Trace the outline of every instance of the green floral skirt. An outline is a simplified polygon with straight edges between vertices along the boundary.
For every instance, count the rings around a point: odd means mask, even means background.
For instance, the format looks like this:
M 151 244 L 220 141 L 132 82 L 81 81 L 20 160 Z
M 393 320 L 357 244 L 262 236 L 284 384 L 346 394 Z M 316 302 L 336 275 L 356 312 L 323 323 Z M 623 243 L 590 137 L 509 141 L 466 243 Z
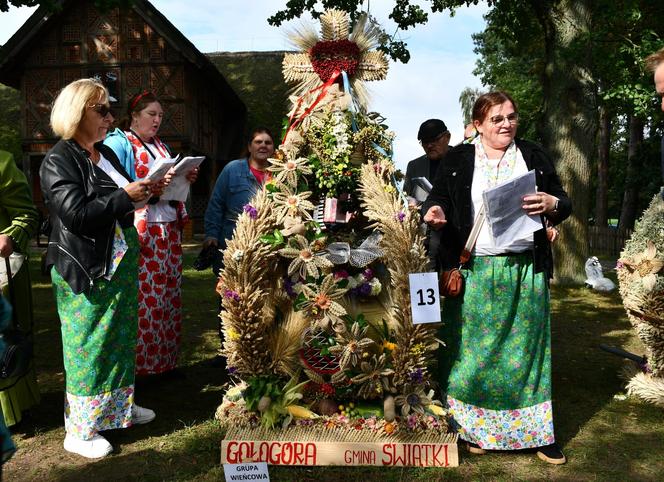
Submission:
M 554 442 L 551 400 L 551 375 L 549 293 L 545 273 L 534 273 L 532 253 L 503 256 L 480 256 L 473 258 L 471 269 L 465 270 L 466 286 L 463 298 L 445 300 L 443 315 L 444 324 L 441 335 L 447 346 L 441 350 L 441 384 L 447 395 L 448 404 L 461 438 L 487 449 L 514 450 L 548 445 Z
M 137 331 L 138 265 L 138 239 L 135 227 L 123 231 L 128 248 L 110 281 L 103 278 L 96 280 L 89 293 L 74 294 L 67 283 L 54 268 L 50 271 L 61 325 L 64 363 L 66 375 L 65 426 L 67 433 L 86 440 L 91 438 L 99 431 L 130 426 L 134 391 L 135 355 Z

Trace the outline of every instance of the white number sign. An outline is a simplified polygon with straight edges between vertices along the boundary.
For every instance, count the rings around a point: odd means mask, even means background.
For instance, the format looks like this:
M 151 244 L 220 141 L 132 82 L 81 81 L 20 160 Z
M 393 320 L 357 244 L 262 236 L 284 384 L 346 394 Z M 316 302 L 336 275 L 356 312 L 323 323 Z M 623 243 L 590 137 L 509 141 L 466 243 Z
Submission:
M 429 272 L 425 273 L 413 273 L 409 274 L 410 293 L 413 324 L 430 323 L 436 323 L 441 322 L 440 299 L 438 285 L 438 274 L 434 272 Z

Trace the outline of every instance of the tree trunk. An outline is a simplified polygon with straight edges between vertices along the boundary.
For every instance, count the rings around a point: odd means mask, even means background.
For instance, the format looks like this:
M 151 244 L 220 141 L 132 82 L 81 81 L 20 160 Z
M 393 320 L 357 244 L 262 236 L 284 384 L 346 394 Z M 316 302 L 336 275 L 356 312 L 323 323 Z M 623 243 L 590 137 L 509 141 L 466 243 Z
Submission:
M 595 214 L 595 225 L 605 227 L 608 225 L 608 173 L 610 146 L 611 128 L 611 119 L 606 109 L 603 105 L 600 110 L 599 125 L 599 140 L 597 170 L 597 184 Z
M 557 282 L 563 284 L 582 284 L 585 278 L 584 265 L 589 253 L 588 232 L 588 221 L 590 202 L 590 190 L 591 160 L 596 152 L 595 142 L 597 129 L 595 85 L 590 72 L 592 49 L 588 43 L 591 20 L 590 0 L 561 0 L 557 2 L 545 2 L 531 0 L 531 5 L 537 14 L 544 31 L 545 43 L 545 65 L 543 83 L 545 128 L 544 133 L 544 143 L 555 162 L 558 175 L 573 204 L 573 215 L 561 225 L 561 236 L 554 246 L 555 277 Z
M 630 115 L 629 122 L 629 137 L 625 186 L 624 194 L 618 227 L 621 229 L 633 229 L 636 220 L 638 199 L 639 192 L 638 177 L 639 166 L 636 155 L 643 140 L 643 136 L 644 124 L 643 120 L 633 115 Z

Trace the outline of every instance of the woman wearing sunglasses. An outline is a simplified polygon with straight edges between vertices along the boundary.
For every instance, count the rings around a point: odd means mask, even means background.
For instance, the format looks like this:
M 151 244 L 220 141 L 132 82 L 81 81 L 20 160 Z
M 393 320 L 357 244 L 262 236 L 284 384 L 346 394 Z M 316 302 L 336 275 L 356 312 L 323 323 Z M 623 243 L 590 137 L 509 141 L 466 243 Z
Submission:
M 133 182 L 111 149 L 101 144 L 114 118 L 110 113 L 108 92 L 103 85 L 92 79 L 80 79 L 69 84 L 57 96 L 51 112 L 51 128 L 61 138 L 45 156 L 40 169 L 41 186 L 52 226 L 45 263 L 50 270 L 61 326 L 64 364 L 66 375 L 64 449 L 89 458 L 103 457 L 112 451 L 112 445 L 98 432 L 149 422 L 155 418 L 154 411 L 137 406 L 134 402 L 135 342 L 137 332 L 138 242 L 133 222 L 135 203 L 143 203 L 149 196 L 153 184 L 145 181 Z
M 546 227 L 561 222 L 571 214 L 571 203 L 558 178 L 551 160 L 540 146 L 517 138 L 518 113 L 515 101 L 505 92 L 490 92 L 479 97 L 473 107 L 473 124 L 478 134 L 471 142 L 457 146 L 449 152 L 433 184 L 433 190 L 423 206 L 424 220 L 435 229 L 448 225 L 450 235 L 441 240 L 441 264 L 444 270 L 459 265 L 460 255 L 482 204 L 482 193 L 493 186 L 534 170 L 538 191 L 522 199 L 523 212 L 541 217 L 542 228 L 532 234 L 500 244 L 495 242 L 485 221 L 482 225 L 470 261 L 464 268 L 465 288 L 463 297 L 445 299 L 443 338 L 447 345 L 441 353 L 441 385 L 462 439 L 467 442 L 470 452 L 481 455 L 487 450 L 510 450 L 533 449 L 541 459 L 553 464 L 564 464 L 565 457 L 555 443 L 552 414 L 549 297 L 549 281 L 553 273 L 552 253 Z
M 155 190 L 147 205 L 136 211 L 134 222 L 138 232 L 140 246 L 139 269 L 139 323 L 136 354 L 136 375 L 151 375 L 172 373 L 176 367 L 180 347 L 182 314 L 181 291 L 182 267 L 182 230 L 188 219 L 184 203 L 159 199 L 162 190 Z M 126 117 L 118 123 L 120 127 L 107 136 L 105 144 L 112 148 L 133 179 L 143 179 L 154 164 L 162 159 L 171 159 L 170 149 L 157 135 L 162 122 L 164 111 L 156 95 L 148 90 L 129 98 Z M 189 183 L 195 182 L 199 168 L 194 168 L 186 175 Z

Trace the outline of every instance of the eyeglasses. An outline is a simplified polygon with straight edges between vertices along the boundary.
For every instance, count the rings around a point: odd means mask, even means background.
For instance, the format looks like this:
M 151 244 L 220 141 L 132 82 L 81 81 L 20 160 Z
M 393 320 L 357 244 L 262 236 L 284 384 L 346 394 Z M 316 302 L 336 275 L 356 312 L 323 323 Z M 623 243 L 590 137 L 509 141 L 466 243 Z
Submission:
M 425 140 L 421 140 L 419 141 L 420 145 L 424 146 L 433 144 L 437 142 L 446 135 L 449 134 L 449 131 L 445 131 L 440 134 L 433 139 Z
M 112 113 L 112 110 L 110 106 L 106 104 L 93 104 L 88 106 L 102 117 L 106 117 L 109 113 Z
M 491 116 L 490 121 L 494 126 L 502 124 L 505 120 L 506 119 L 508 120 L 509 124 L 516 124 L 518 121 L 519 116 L 517 112 L 513 112 L 513 113 L 506 115 L 508 116 L 499 115 Z

